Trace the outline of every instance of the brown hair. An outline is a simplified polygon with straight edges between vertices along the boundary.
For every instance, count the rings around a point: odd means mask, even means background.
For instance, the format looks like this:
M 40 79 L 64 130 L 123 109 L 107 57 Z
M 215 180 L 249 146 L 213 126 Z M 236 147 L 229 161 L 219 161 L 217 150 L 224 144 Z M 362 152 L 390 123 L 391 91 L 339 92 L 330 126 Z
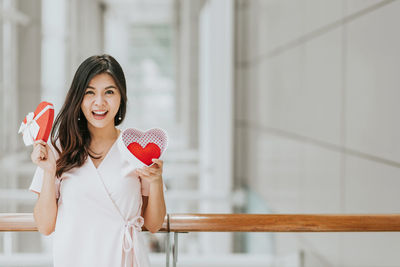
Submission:
M 115 125 L 119 125 L 125 117 L 127 100 L 126 87 L 126 80 L 122 69 L 120 65 L 112 56 L 104 54 L 92 56 L 86 59 L 78 68 L 75 74 L 63 105 L 55 120 L 51 134 L 51 142 L 53 146 L 57 151 L 59 155 L 57 162 L 56 176 L 59 177 L 65 172 L 73 168 L 82 166 L 87 159 L 88 155 L 92 156 L 89 152 L 89 148 L 91 137 L 87 125 L 87 121 L 81 110 L 81 104 L 83 100 L 85 91 L 89 83 L 94 76 L 103 73 L 107 73 L 112 76 L 117 86 L 121 96 L 121 100 L 119 109 L 114 119 Z M 55 143 L 59 140 L 60 149 Z M 120 114 L 121 120 L 118 119 Z

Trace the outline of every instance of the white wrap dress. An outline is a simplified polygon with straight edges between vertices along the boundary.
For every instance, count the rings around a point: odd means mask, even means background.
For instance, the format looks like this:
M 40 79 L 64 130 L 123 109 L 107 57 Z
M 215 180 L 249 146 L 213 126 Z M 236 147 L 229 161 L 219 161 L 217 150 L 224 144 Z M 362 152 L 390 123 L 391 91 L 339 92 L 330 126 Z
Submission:
M 53 233 L 53 258 L 55 267 L 109 267 L 113 266 L 134 267 L 145 267 L 150 266 L 147 252 L 140 232 L 145 220 L 141 217 L 142 195 L 148 196 L 149 192 L 149 184 L 132 173 L 135 169 L 145 165 L 134 157 L 124 145 L 120 134 L 97 169 L 89 156 L 83 166 L 63 173 L 61 178 L 56 180 L 56 197 L 58 201 L 58 211 L 55 229 Z M 38 167 L 34 175 L 33 180 L 29 189 L 40 193 L 43 180 L 43 170 Z M 51 147 L 57 156 L 56 151 Z

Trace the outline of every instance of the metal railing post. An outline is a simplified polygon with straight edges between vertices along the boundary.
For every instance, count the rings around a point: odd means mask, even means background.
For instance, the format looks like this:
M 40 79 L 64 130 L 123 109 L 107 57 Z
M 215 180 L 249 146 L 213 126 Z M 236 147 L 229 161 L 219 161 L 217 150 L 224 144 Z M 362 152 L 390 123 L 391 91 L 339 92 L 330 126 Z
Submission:
M 165 251 L 166 255 L 166 267 L 170 267 L 170 232 L 167 232 Z
M 170 267 L 171 248 L 171 240 L 170 227 L 169 220 L 170 222 L 169 214 L 166 215 L 167 219 L 167 229 L 166 227 L 167 232 L 166 243 L 165 247 L 166 259 L 166 267 Z
M 173 267 L 176 267 L 178 258 L 178 232 L 174 232 L 174 237 L 173 252 L 172 251 L 173 257 Z

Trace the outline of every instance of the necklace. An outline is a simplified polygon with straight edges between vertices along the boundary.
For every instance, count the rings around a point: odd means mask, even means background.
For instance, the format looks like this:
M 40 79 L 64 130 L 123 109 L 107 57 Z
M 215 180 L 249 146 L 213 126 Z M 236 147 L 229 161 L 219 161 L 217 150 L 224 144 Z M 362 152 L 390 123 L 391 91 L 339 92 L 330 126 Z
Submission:
M 93 149 L 89 147 L 89 151 L 90 151 L 95 155 L 97 155 L 97 157 L 92 155 L 89 152 L 89 155 L 90 157 L 98 160 L 103 158 L 107 153 L 112 145 L 115 143 L 117 138 L 118 138 L 119 134 L 119 130 L 116 128 L 117 137 L 116 138 L 112 140 L 111 144 L 108 144 L 104 149 L 103 148 L 101 153 L 96 153 Z

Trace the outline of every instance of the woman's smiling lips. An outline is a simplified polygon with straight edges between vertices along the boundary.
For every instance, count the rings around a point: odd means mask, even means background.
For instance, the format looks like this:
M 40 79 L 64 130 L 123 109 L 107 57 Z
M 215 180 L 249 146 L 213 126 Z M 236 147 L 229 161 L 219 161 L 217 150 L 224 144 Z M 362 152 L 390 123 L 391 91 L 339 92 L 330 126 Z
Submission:
M 105 118 L 108 112 L 109 111 L 92 111 L 93 117 L 97 120 L 101 120 Z

